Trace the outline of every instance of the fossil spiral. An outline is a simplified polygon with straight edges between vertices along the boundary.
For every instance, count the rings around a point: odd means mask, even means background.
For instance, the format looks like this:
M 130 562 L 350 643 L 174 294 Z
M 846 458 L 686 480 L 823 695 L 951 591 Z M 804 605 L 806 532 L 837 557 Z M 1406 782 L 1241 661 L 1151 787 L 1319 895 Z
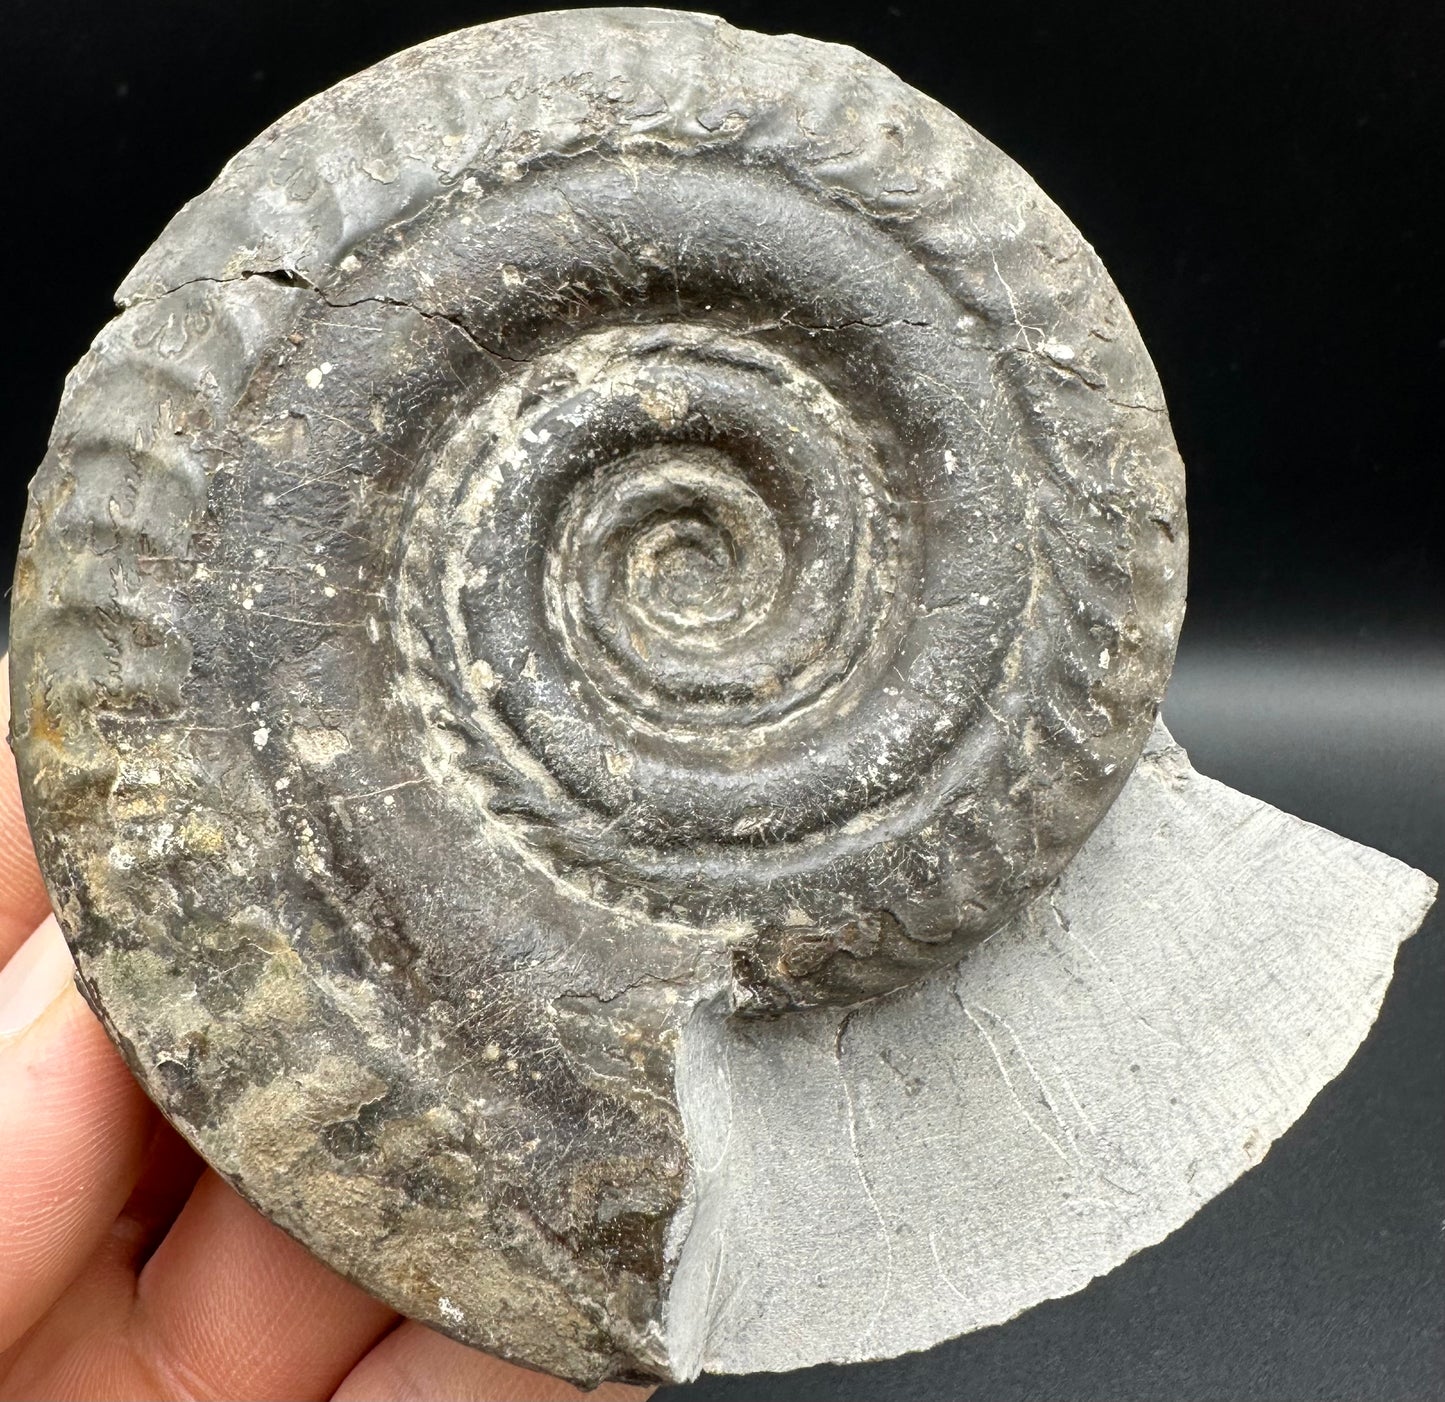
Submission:
M 16 746 L 43 863 L 89 990 L 151 1092 L 213 1163 L 278 1221 L 368 1288 L 459 1337 L 580 1379 L 668 1374 L 657 1321 L 687 1197 L 688 1163 L 671 1089 L 676 1026 L 702 997 L 759 1016 L 874 998 L 953 961 L 1054 880 L 1120 791 L 1154 722 L 1184 603 L 1185 533 L 1181 471 L 1154 374 L 1128 313 L 1092 251 L 1027 176 L 955 117 L 851 50 L 739 33 L 701 16 L 587 10 L 522 18 L 445 37 L 384 62 L 283 117 L 178 216 L 121 287 L 121 312 L 73 375 L 32 499 L 15 592 Z

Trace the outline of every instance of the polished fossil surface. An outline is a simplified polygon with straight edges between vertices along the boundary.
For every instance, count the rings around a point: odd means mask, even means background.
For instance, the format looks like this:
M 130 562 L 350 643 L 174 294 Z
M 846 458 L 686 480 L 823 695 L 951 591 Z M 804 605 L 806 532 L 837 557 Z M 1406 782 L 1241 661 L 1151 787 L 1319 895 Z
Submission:
M 1167 927 L 1265 942 L 1304 917 L 1290 881 L 1228 899 L 1205 840 L 1216 800 L 1181 798 L 1181 822 L 1135 833 L 1126 796 L 1169 791 L 1163 759 L 1134 766 L 1154 727 L 1182 616 L 1186 559 L 1183 475 L 1154 372 L 1123 302 L 1093 251 L 1025 173 L 953 115 L 854 51 L 674 12 L 613 10 L 530 16 L 454 33 L 388 60 L 282 117 L 176 218 L 119 289 L 120 312 L 72 375 L 32 498 L 14 594 L 15 745 L 39 853 L 90 998 L 152 1096 L 234 1186 L 331 1264 L 402 1310 L 470 1343 L 583 1382 L 897 1353 L 1071 1289 L 1179 1223 L 1202 1194 L 1128 1141 L 1159 1130 L 1151 1108 L 1232 1093 L 1187 1035 L 1119 1143 L 1033 1120 L 1038 1057 L 967 990 L 975 976 L 1040 990 L 1061 893 L 1158 893 L 1085 938 L 1143 977 L 1229 981 L 1181 931 L 1169 970 L 1138 956 Z M 908 1153 L 906 1104 L 872 1119 L 875 1097 L 797 1069 L 792 1137 L 716 1127 L 812 1038 L 844 1066 L 870 1027 L 888 1031 L 878 1056 L 940 1121 L 963 1122 L 1012 1155 L 1020 1194 L 1042 1161 L 1109 1163 L 1160 1201 L 1131 1228 L 1050 1227 L 1061 1262 L 1023 1247 L 1039 1216 L 970 1250 L 902 1198 L 879 1198 L 864 1159 L 885 1141 Z M 1317 1060 L 1240 1105 L 1260 1153 L 1362 1035 L 1421 888 L 1401 875 Z M 1053 1028 L 1110 1083 L 1098 989 L 1081 963 Z M 943 1308 L 902 1323 L 904 1262 L 927 1250 Z M 832 1242 L 821 1294 L 800 1294 L 798 1230 Z M 970 1188 L 931 1160 L 915 1185 L 945 1215 Z M 1270 860 L 1314 863 L 1316 847 L 1285 821 Z M 1244 1166 L 1202 1133 L 1212 1193 Z M 1268 1010 L 1252 984 L 1231 1016 L 1242 1026 Z M 807 1193 L 785 1170 L 812 1157 L 820 1169 Z M 918 1011 L 946 988 L 963 1017 Z M 936 1075 L 970 1038 L 967 1069 Z

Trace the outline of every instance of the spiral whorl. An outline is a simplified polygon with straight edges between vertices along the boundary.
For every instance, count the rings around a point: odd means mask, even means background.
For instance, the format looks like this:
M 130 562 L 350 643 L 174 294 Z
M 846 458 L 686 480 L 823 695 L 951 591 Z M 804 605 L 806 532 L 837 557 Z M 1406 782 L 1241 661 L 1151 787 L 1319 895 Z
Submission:
M 476 395 L 435 455 L 408 527 L 398 599 L 403 653 L 423 708 L 467 732 L 478 812 L 503 821 L 565 880 L 664 920 L 751 928 L 735 950 L 741 988 L 762 1007 L 863 996 L 908 979 L 998 921 L 1058 870 L 1121 783 L 1152 714 L 1152 691 L 1172 651 L 1171 617 L 1143 620 L 1139 588 L 1178 591 L 1156 562 L 1171 554 L 1178 505 L 1153 488 L 1131 499 L 1138 464 L 1097 435 L 1122 411 L 1021 316 L 1001 269 L 980 287 L 909 241 L 908 228 L 819 196 L 795 164 L 739 165 L 705 149 L 685 161 L 640 152 L 625 168 L 584 155 L 488 194 L 486 227 L 459 235 L 452 201 L 421 218 L 384 274 L 388 288 L 423 260 L 476 344 L 506 353 L 503 377 Z M 1064 438 L 1048 414 L 1077 402 L 1084 415 Z M 539 290 L 562 287 L 571 299 L 563 314 Z
M 461 1337 L 575 1377 L 667 1372 L 656 1324 L 689 1169 L 672 1086 L 678 1029 L 700 1002 L 754 1015 L 872 999 L 957 959 L 1054 880 L 1120 791 L 1154 721 L 1184 607 L 1183 479 L 1154 374 L 1128 314 L 1093 252 L 1023 172 L 954 117 L 860 55 L 807 41 L 740 34 L 706 17 L 619 9 L 526 17 L 443 37 L 347 81 L 278 122 L 182 211 L 121 287 L 122 311 L 74 373 L 34 493 L 14 596 L 16 750 L 40 849 L 89 988 L 151 1092 L 234 1182 L 374 1291 Z M 344 1227 L 304 1209 L 346 1201 Z
M 447 660 L 468 683 L 468 705 L 481 726 L 506 729 L 556 782 L 556 801 L 576 807 L 565 832 L 577 849 L 700 868 L 699 860 L 755 862 L 759 849 L 841 822 L 857 807 L 864 750 L 876 742 L 877 707 L 869 699 L 906 626 L 905 602 L 917 587 L 916 510 L 891 488 L 879 449 L 825 386 L 783 356 L 713 329 L 665 323 L 577 337 L 488 402 L 435 483 L 456 506 L 444 531 L 414 563 L 406 602 L 421 611 L 442 550 L 456 550 L 461 560 L 446 622 Z M 673 899 L 719 900 L 716 893 L 679 888 Z

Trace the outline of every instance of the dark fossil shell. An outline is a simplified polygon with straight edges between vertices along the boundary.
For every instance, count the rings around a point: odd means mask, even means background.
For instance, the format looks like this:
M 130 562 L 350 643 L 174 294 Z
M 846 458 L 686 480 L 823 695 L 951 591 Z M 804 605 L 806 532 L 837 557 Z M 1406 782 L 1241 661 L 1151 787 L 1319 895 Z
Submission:
M 1182 475 L 1153 371 L 1125 307 L 1090 248 L 1026 175 L 955 117 L 849 49 L 740 33 L 705 17 L 654 11 L 583 11 L 522 18 L 447 36 L 377 65 L 282 118 L 176 218 L 119 291 L 123 309 L 72 376 L 32 497 L 14 598 L 16 748 L 43 864 L 91 996 L 152 1094 L 209 1158 L 268 1213 L 373 1291 L 460 1337 L 576 1378 L 668 1373 L 659 1315 L 688 1175 L 672 1088 L 673 1029 L 699 997 L 757 1014 L 876 997 L 958 957 L 1056 876 L 1115 797 L 1147 737 L 1171 663 L 1185 581 Z

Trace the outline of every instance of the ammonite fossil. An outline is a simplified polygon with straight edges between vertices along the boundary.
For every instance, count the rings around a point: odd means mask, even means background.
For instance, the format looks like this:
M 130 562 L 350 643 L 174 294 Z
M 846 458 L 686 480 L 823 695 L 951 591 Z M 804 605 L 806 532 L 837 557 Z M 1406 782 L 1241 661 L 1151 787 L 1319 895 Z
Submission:
M 1060 1281 L 1018 1270 L 1006 1301 L 967 1281 L 961 1245 L 862 1165 L 866 1147 L 902 1134 L 926 1192 L 949 1134 L 1014 1145 L 977 1078 L 937 1090 L 949 1055 L 975 1054 L 1063 1163 L 1153 1193 L 1129 1136 L 1095 1124 L 1086 1149 L 1008 997 L 1054 986 L 1028 960 L 1094 961 L 1038 1020 L 1109 1041 L 1100 988 L 1131 998 L 1109 960 L 1149 966 L 1116 940 L 1090 947 L 1067 913 L 1111 862 L 1078 850 L 1130 841 L 1123 790 L 1154 727 L 1183 610 L 1186 554 L 1182 475 L 1155 374 L 1121 298 L 1089 246 L 1025 173 L 957 118 L 856 52 L 668 11 L 594 10 L 526 17 L 445 36 L 380 64 L 283 117 L 177 217 L 120 288 L 120 312 L 73 375 L 32 498 L 15 591 L 15 743 L 42 862 L 89 995 L 152 1096 L 229 1181 L 329 1262 L 401 1309 L 465 1340 L 582 1381 L 778 1363 L 781 1338 L 796 1362 L 916 1347 L 1078 1284 L 1188 1215 L 1167 1194 Z M 785 1204 L 807 1166 L 786 1230 L 816 1212 L 846 1246 L 829 1264 L 784 1250 L 766 1204 Z M 814 1284 L 840 1320 L 841 1261 L 873 1291 L 844 1343 L 805 1318 Z M 973 1171 L 977 1212 L 1024 1201 L 1037 1159 L 1013 1159 L 999 1182 Z M 782 1283 L 727 1271 L 720 1244 L 769 1244 Z M 1176 798 L 1193 777 L 1159 732 L 1148 781 Z M 917 1097 L 890 1112 L 848 1059 L 862 1057 Z M 936 1319 L 907 1301 L 916 1286 L 954 1308 Z M 817 1115 L 847 1129 L 840 1161 Z

